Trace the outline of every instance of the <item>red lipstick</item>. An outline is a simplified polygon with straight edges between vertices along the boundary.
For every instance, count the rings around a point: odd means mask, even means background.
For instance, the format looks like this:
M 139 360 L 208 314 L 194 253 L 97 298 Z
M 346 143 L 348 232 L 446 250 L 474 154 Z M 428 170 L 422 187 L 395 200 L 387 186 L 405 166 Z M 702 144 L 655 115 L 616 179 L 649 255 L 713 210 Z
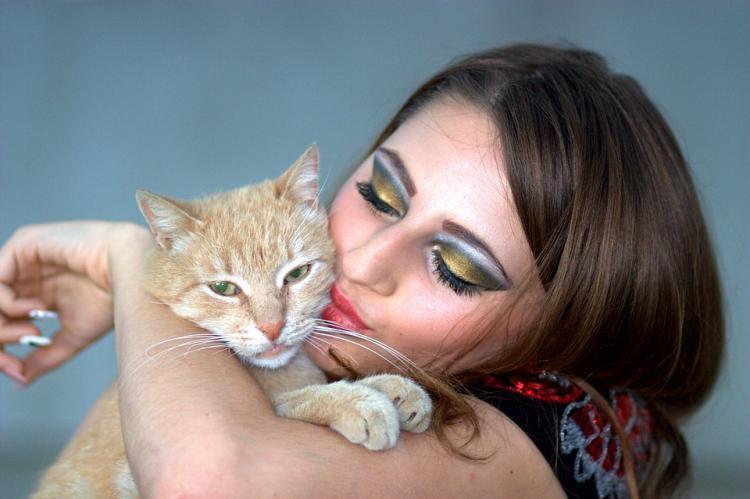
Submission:
M 332 303 L 326 307 L 322 313 L 322 318 L 334 322 L 347 329 L 361 332 L 369 328 L 359 316 L 355 308 L 348 298 L 342 294 L 335 283 L 331 289 L 331 297 Z

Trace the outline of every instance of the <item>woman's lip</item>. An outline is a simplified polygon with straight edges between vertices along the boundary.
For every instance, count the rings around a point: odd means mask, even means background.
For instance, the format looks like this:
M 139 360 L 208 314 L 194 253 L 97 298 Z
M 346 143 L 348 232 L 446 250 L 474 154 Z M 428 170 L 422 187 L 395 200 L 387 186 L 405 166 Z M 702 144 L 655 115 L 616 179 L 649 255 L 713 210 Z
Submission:
M 367 325 L 363 322 L 352 303 L 349 300 L 338 288 L 335 283 L 331 289 L 331 297 L 332 303 L 322 312 L 322 318 L 337 323 L 346 328 L 358 331 L 369 329 Z

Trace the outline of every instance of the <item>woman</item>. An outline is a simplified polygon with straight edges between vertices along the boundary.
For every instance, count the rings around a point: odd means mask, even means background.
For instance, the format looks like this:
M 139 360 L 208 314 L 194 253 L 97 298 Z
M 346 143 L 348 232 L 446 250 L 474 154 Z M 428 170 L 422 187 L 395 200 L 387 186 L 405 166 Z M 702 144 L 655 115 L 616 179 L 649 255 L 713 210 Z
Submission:
M 622 496 L 638 488 L 643 496 L 669 495 L 686 472 L 687 449 L 676 424 L 700 405 L 715 382 L 723 345 L 723 323 L 717 271 L 697 198 L 684 161 L 667 125 L 633 79 L 610 72 L 599 56 L 585 51 L 519 44 L 478 54 L 452 65 L 419 88 L 380 135 L 366 159 L 340 189 L 330 209 L 330 232 L 337 250 L 337 278 L 327 318 L 392 345 L 442 381 L 426 379 L 437 403 L 432 433 L 402 436 L 395 451 L 371 454 L 321 427 L 278 418 L 255 382 L 239 364 L 209 350 L 194 353 L 179 364 L 145 366 L 136 372 L 121 370 L 120 392 L 126 445 L 134 476 L 144 496 L 297 496 L 550 497 Z M 0 251 L 0 341 L 12 342 L 36 329 L 20 319 L 33 307 L 59 310 L 63 326 L 50 348 L 37 350 L 23 361 L 0 352 L 0 369 L 25 384 L 68 359 L 112 326 L 114 309 L 119 367 L 133 363 L 148 346 L 177 334 L 186 326 L 145 297 L 139 282 L 139 264 L 151 240 L 139 227 L 99 222 L 22 228 Z M 389 367 L 360 348 L 334 340 L 328 353 L 310 350 L 311 357 L 333 377 L 345 375 L 352 358 L 360 375 Z M 451 390 L 447 381 L 461 383 L 462 396 Z

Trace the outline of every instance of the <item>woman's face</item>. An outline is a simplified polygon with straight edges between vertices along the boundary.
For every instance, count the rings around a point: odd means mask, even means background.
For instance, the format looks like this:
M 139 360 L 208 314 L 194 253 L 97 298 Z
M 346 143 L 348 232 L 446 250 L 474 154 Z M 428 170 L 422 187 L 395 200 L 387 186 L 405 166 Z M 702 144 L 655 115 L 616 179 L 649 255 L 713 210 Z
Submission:
M 498 150 L 497 132 L 488 117 L 474 107 L 445 98 L 429 104 L 398 128 L 382 146 L 362 163 L 340 189 L 330 209 L 330 233 L 337 251 L 336 269 L 337 277 L 332 294 L 333 301 L 322 317 L 392 346 L 421 366 L 433 361 L 432 368 L 449 372 L 461 372 L 497 353 L 528 318 L 518 312 L 529 309 L 521 303 L 509 318 L 508 305 L 518 298 L 519 286 L 534 263 L 515 212 Z M 322 338 L 360 373 L 387 370 L 387 363 L 361 347 L 342 340 Z M 321 368 L 333 374 L 345 374 L 327 354 L 309 346 L 306 351 Z M 458 360 L 455 355 L 473 342 L 488 321 L 497 325 L 478 347 Z

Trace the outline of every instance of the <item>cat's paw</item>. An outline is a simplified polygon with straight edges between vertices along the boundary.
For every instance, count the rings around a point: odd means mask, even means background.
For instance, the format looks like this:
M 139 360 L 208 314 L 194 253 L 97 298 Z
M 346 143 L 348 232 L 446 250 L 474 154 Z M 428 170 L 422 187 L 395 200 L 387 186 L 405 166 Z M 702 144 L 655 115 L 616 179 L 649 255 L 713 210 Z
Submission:
M 383 393 L 391 400 L 393 405 L 398 410 L 400 429 L 416 433 L 424 432 L 430 425 L 432 414 L 432 402 L 426 391 L 419 385 L 411 379 L 399 375 L 387 374 L 368 376 L 355 382 L 375 389 Z
M 353 443 L 362 445 L 370 450 L 383 450 L 395 446 L 399 433 L 399 414 L 389 398 L 381 392 L 370 387 L 352 383 L 347 383 L 349 390 L 347 396 L 339 399 L 340 405 L 335 411 L 335 415 L 329 426 Z

